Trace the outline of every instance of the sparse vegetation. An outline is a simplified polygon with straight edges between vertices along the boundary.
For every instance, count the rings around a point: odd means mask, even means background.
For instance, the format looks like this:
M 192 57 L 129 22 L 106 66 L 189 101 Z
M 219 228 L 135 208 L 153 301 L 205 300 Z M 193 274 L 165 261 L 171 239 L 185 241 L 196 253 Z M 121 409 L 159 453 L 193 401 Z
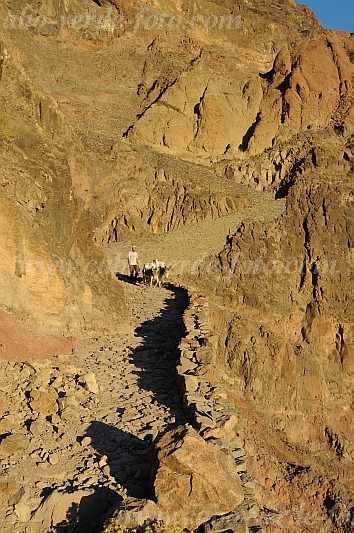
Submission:
M 134 528 L 130 528 L 125 525 L 120 524 L 114 519 L 110 519 L 106 524 L 104 528 L 103 533 L 136 533 L 138 529 Z
M 168 526 L 166 525 L 162 522 L 154 522 L 146 528 L 144 533 L 182 533 L 182 531 L 179 527 L 175 526 Z
M 354 63 L 354 50 L 350 50 L 348 54 L 349 56 L 350 61 L 353 63 Z
M 153 521 L 148 525 L 136 527 L 129 527 L 123 524 L 119 523 L 117 519 L 110 519 L 105 525 L 103 533 L 182 533 L 182 531 L 179 527 L 175 526 L 167 525 L 163 522 L 159 521 Z

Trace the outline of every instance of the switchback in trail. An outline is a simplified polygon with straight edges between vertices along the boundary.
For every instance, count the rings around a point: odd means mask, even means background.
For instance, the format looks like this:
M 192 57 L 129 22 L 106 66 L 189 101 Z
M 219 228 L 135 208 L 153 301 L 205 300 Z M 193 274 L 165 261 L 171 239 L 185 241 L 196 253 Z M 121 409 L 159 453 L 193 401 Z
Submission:
M 133 241 L 137 248 L 141 263 L 150 261 L 154 258 L 158 258 L 172 265 L 172 270 L 179 270 L 182 262 L 188 262 L 195 265 L 200 263 L 207 256 L 219 253 L 225 244 L 228 233 L 234 233 L 242 221 L 254 221 L 265 222 L 273 220 L 281 215 L 285 207 L 285 200 L 275 200 L 273 193 L 257 193 L 251 190 L 250 194 L 252 201 L 251 206 L 235 213 L 212 220 L 187 225 L 160 235 L 153 235 L 141 237 L 133 237 L 129 240 L 123 241 L 113 244 L 104 246 L 105 254 L 113 271 L 125 273 L 127 268 L 127 255 Z

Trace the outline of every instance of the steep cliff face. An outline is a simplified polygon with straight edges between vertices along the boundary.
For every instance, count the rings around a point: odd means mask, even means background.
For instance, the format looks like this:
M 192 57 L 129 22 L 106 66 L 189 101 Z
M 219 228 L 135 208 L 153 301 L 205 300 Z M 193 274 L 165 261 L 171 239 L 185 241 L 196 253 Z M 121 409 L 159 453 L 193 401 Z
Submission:
M 271 188 L 275 189 L 288 184 L 312 162 L 318 166 L 322 164 L 331 165 L 334 171 L 342 171 L 342 165 L 347 159 L 346 147 L 351 145 L 354 125 L 353 88 L 354 66 L 352 52 L 354 45 L 353 36 L 336 32 L 320 32 L 291 51 L 281 51 L 275 59 L 273 69 L 269 72 L 257 122 L 249 135 L 243 162 L 239 156 L 232 161 L 223 160 L 216 167 L 225 175 L 241 183 L 247 183 L 260 190 Z M 331 152 L 331 157 L 320 157 L 317 162 L 315 151 Z
M 92 245 L 93 228 L 88 212 L 86 174 L 82 145 L 78 137 L 60 112 L 58 102 L 39 84 L 31 65 L 41 66 L 41 43 L 35 41 L 26 30 L 10 29 L 2 35 L 0 96 L 2 107 L 0 131 L 0 152 L 2 157 L 0 204 L 2 256 L 0 260 L 1 308 L 26 325 L 44 334 L 73 335 L 112 329 L 114 321 L 107 321 L 107 314 L 119 319 L 124 311 L 121 291 L 110 280 L 110 272 L 105 268 L 103 256 Z M 2 6 L 1 13 L 3 24 L 9 14 Z M 31 57 L 31 64 L 26 63 L 26 57 Z M 6 341 L 5 352 L 10 344 Z M 22 47 L 27 50 L 24 56 Z M 101 274 L 103 269 L 106 280 Z
M 219 27 L 219 40 L 212 40 L 213 32 L 203 30 L 208 37 L 204 42 L 204 33 L 198 30 L 193 33 L 193 40 L 171 43 L 168 35 L 159 35 L 149 49 L 143 75 L 141 98 L 141 111 L 126 133 L 128 139 L 133 142 L 140 142 L 157 149 L 205 164 L 220 159 L 224 155 L 231 158 L 241 157 L 244 152 L 255 152 L 249 145 L 263 114 L 274 113 L 274 130 L 279 119 L 273 107 L 281 103 L 282 87 L 274 86 L 273 95 L 268 97 L 267 73 L 272 67 L 278 52 L 290 61 L 290 49 L 320 28 L 310 12 L 303 6 L 295 6 L 293 2 L 279 3 L 255 2 L 251 7 L 248 2 L 231 3 L 223 2 L 218 5 L 212 4 L 215 20 L 225 20 L 223 28 Z M 182 54 L 185 65 L 169 69 L 168 77 L 161 66 L 161 57 L 169 53 L 173 44 L 180 60 L 183 49 L 188 48 L 190 55 Z M 255 141 L 257 154 L 270 145 L 273 139 L 261 124 Z M 203 13 L 205 21 L 209 21 L 210 16 L 203 3 L 193 2 L 193 9 L 184 13 L 193 19 L 193 15 Z M 226 17 L 230 17 L 236 27 L 226 29 Z M 248 45 L 252 39 L 252 52 Z M 284 76 L 278 85 L 284 82 Z
M 293 516 L 296 500 L 291 479 L 298 484 L 299 498 L 306 515 L 310 511 L 299 492 L 307 493 L 317 486 L 318 494 L 312 503 L 314 516 L 325 506 L 327 496 L 331 494 L 339 526 L 347 523 L 350 499 L 343 487 L 351 487 L 354 457 L 352 400 L 354 383 L 353 246 L 354 229 L 352 180 L 353 166 L 338 175 L 321 170 L 309 170 L 289 189 L 285 213 L 271 224 L 243 223 L 222 252 L 214 267 L 215 277 L 201 273 L 204 286 L 212 292 L 214 324 L 219 337 L 219 363 L 232 378 L 235 399 L 245 410 L 246 418 L 253 419 L 250 429 L 250 453 L 259 453 L 259 459 L 254 464 L 263 497 L 282 514 L 285 508 Z M 309 469 L 305 473 L 301 469 L 290 478 L 281 471 L 293 462 Z M 304 527 L 304 518 L 298 521 Z M 252 405 L 253 414 L 247 413 Z
M 235 317 L 231 322 L 225 338 L 224 358 L 240 377 L 241 390 L 250 394 L 256 403 L 284 415 L 284 423 L 289 429 L 289 437 L 297 435 L 300 423 L 308 432 L 319 427 L 320 417 L 342 430 L 346 430 L 350 411 L 354 357 L 353 346 L 353 296 L 351 290 L 352 280 L 353 198 L 349 174 L 343 179 L 319 173 L 312 173 L 298 181 L 289 192 L 286 211 L 278 220 L 266 226 L 254 223 L 242 225 L 220 257 L 222 287 L 225 292 L 225 305 L 235 305 L 242 313 L 242 317 Z

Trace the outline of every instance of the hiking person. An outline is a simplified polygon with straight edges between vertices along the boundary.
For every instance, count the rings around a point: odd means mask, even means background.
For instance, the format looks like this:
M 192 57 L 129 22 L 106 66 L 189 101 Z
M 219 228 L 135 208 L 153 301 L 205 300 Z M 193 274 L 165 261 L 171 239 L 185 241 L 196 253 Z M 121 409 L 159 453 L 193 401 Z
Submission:
M 137 280 L 139 268 L 139 263 L 138 254 L 136 251 L 136 246 L 132 245 L 131 251 L 129 251 L 128 256 L 128 261 L 130 277 L 131 281 L 134 282 Z

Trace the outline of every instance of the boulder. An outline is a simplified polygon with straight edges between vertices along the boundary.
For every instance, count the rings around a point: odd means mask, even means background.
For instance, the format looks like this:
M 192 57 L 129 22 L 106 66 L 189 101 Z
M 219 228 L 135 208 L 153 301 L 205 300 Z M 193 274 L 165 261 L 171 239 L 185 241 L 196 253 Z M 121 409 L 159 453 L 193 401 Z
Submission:
M 57 393 L 53 390 L 44 390 L 36 389 L 31 391 L 30 398 L 30 406 L 33 411 L 40 414 L 47 416 L 57 413 L 58 408 L 57 401 Z
M 135 528 L 145 523 L 144 522 L 157 519 L 159 515 L 157 506 L 152 500 L 140 499 L 129 497 L 116 506 L 109 512 L 108 517 L 114 520 L 114 523 L 123 524 L 127 527 L 131 528 Z
M 84 436 L 80 442 L 81 446 L 85 447 L 91 445 L 92 441 L 91 437 L 87 436 L 85 438 Z
M 186 425 L 167 432 L 155 442 L 154 487 L 154 494 L 158 509 L 166 523 L 177 524 L 190 531 L 209 520 L 215 515 L 221 515 L 234 511 L 243 500 L 243 491 L 234 461 L 230 456 L 221 451 L 219 447 L 204 441 L 202 437 L 190 426 Z
M 61 419 L 66 422 L 71 423 L 73 423 L 79 420 L 81 415 L 79 408 L 72 404 L 66 407 L 61 413 Z
M 42 435 L 46 432 L 47 426 L 46 420 L 42 418 L 38 418 L 30 424 L 30 431 L 32 435 L 38 435 L 36 436 Z
M 69 396 L 64 396 L 58 399 L 58 404 L 60 413 L 62 413 L 67 407 L 72 406 L 78 408 L 79 404 L 76 399 L 74 395 L 67 395 Z

